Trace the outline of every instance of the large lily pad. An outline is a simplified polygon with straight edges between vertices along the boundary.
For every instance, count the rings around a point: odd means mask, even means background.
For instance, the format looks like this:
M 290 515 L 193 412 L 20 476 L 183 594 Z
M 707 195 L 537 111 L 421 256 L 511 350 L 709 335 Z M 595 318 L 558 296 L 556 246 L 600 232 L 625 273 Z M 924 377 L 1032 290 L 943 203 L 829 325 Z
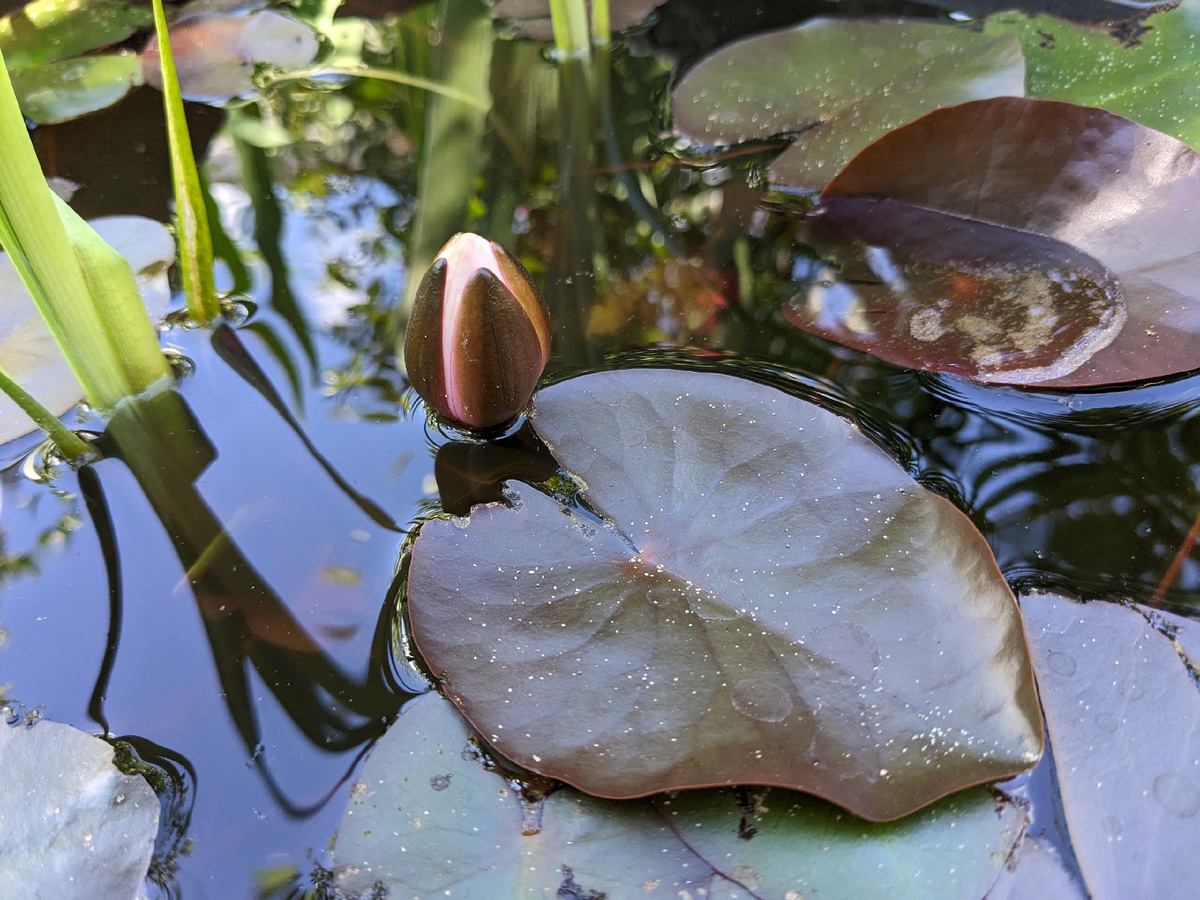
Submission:
M 4 788 L 0 793 L 0 882 L 4 896 L 88 900 L 99 897 L 132 900 L 139 895 L 151 860 L 159 815 L 159 802 L 144 778 L 122 774 L 114 765 L 111 745 L 64 724 L 42 720 L 33 728 L 0 726 L 0 765 Z
M 1099 602 L 1083 604 L 1050 595 L 1032 594 L 1021 598 L 1053 748 L 1064 810 L 1073 849 L 1094 900 L 1139 897 L 1173 900 L 1193 897 L 1200 872 L 1200 758 L 1200 693 L 1189 666 L 1165 631 L 1196 632 L 1196 623 L 1169 614 Z M 1147 616 L 1155 618 L 1163 630 L 1148 622 Z
M 801 136 L 771 165 L 771 181 L 804 190 L 819 190 L 855 153 L 886 132 L 933 109 L 977 98 L 1023 94 L 1025 71 L 1019 43 L 1013 36 L 985 36 L 957 27 L 925 22 L 814 19 L 797 27 L 737 41 L 705 59 L 682 78 L 671 96 L 676 128 L 698 146 L 724 145 L 802 130 Z
M 900 817 L 953 791 L 1028 768 L 1041 754 L 1040 718 L 1016 606 L 981 536 L 949 502 L 922 489 L 871 442 L 833 414 L 773 389 L 723 375 L 649 369 L 590 375 L 543 390 L 536 396 L 532 423 L 562 465 L 587 484 L 583 498 L 609 520 L 602 522 L 526 488 L 517 507 L 477 507 L 467 522 L 427 521 L 412 551 L 408 590 L 414 639 L 434 674 L 446 678 L 449 695 L 496 748 L 522 765 L 604 797 L 633 797 L 674 788 L 739 783 L 771 784 L 808 790 L 874 820 Z
M 944 263 L 936 254 L 956 252 L 948 287 L 934 280 L 923 288 L 904 271 L 867 292 L 858 306 L 871 311 L 866 325 L 810 315 L 802 327 L 908 366 L 925 350 L 924 368 L 958 371 L 975 365 L 993 381 L 1061 387 L 1095 386 L 1162 376 L 1195 368 L 1200 337 L 1200 156 L 1175 139 L 1103 110 L 1044 100 L 993 98 L 938 110 L 883 137 L 859 154 L 820 195 L 829 218 L 851 235 L 910 262 Z M 958 358 L 943 355 L 933 341 L 949 332 L 966 347 Z M 1035 356 L 1006 367 L 993 362 L 1017 351 Z M 1002 288 L 976 291 L 974 281 L 992 279 Z

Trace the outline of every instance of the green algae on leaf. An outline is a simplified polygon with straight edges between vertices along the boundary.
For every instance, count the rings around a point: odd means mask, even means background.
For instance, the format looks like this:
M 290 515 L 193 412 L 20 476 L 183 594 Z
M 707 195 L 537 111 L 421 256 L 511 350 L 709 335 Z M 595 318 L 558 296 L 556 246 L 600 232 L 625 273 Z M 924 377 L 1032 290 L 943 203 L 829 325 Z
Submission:
M 794 144 L 771 164 L 770 181 L 801 190 L 818 191 L 856 152 L 884 133 L 933 109 L 977 98 L 1023 94 L 1025 71 L 1019 43 L 1011 36 L 988 37 L 951 25 L 893 20 L 814 19 L 794 28 L 745 39 L 722 48 L 684 75 L 671 95 L 675 127 L 695 146 L 710 147 L 766 138 L 786 132 L 802 132 Z
M 1197 623 L 1160 611 L 1101 602 L 1083 604 L 1049 594 L 1033 593 L 1020 598 L 1051 740 L 1069 838 L 1091 896 L 1097 900 L 1137 897 L 1184 900 L 1193 896 L 1200 873 L 1200 857 L 1194 852 L 1200 837 L 1200 697 L 1188 652 L 1200 650 Z
M 930 350 L 920 367 L 961 373 L 998 382 L 1072 388 L 1098 386 L 1165 376 L 1196 368 L 1200 330 L 1200 155 L 1175 139 L 1104 110 L 1053 101 L 1008 97 L 974 101 L 931 113 L 884 136 L 857 155 L 820 194 L 826 216 L 843 230 L 882 252 L 897 253 L 909 262 L 951 262 L 968 279 L 984 275 L 999 259 L 1023 278 L 1057 283 L 1025 294 L 1027 311 L 1016 325 L 1002 320 L 1004 293 L 944 290 L 936 283 L 919 296 L 916 309 L 905 295 L 909 283 L 868 288 L 861 299 L 850 285 L 842 305 L 858 304 L 869 327 L 886 339 L 854 343 L 889 361 L 912 366 L 923 336 L 912 329 L 914 316 L 930 335 L 973 316 L 972 328 L 958 329 L 971 340 L 964 357 L 954 359 Z M 841 341 L 837 332 L 797 322 L 805 328 Z M 1014 357 L 1013 365 L 991 365 L 1006 354 Z
M 408 591 L 413 638 L 435 676 L 446 678 L 448 694 L 496 749 L 523 766 L 598 795 L 622 799 L 677 788 L 739 783 L 772 784 L 812 792 L 870 819 L 895 819 L 961 788 L 1029 769 L 1041 753 L 1040 717 L 1016 605 L 980 534 L 949 502 L 923 489 L 856 429 L 830 413 L 773 389 L 724 375 L 659 370 L 632 370 L 584 376 L 544 390 L 535 397 L 533 426 L 564 468 L 587 484 L 582 497 L 604 520 L 567 508 L 528 488 L 513 507 L 477 506 L 468 522 L 428 521 L 413 546 Z

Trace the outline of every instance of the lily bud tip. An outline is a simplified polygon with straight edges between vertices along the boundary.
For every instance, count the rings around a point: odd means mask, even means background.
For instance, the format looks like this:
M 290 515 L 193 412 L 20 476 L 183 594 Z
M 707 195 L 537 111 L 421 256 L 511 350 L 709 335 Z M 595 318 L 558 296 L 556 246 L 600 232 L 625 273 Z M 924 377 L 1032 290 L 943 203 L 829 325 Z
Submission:
M 494 429 L 515 420 L 526 407 L 549 358 L 551 323 L 545 303 L 525 268 L 500 245 L 471 233 L 459 233 L 444 246 L 418 287 L 405 338 L 405 358 L 410 380 L 423 400 L 447 421 L 476 430 Z

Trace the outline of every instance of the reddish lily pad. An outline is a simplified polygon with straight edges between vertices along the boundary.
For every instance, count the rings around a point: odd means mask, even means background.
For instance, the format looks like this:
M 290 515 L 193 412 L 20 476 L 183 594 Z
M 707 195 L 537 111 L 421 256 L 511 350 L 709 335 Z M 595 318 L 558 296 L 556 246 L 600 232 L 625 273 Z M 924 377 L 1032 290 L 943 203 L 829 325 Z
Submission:
M 818 191 L 855 153 L 886 132 L 933 109 L 981 97 L 1024 93 L 1024 62 L 1019 43 L 1013 36 L 987 36 L 949 25 L 926 22 L 820 18 L 789 29 L 764 34 L 730 44 L 705 59 L 683 77 L 671 96 L 676 128 L 696 146 L 710 147 L 766 138 L 785 132 L 803 131 L 793 145 L 772 163 L 770 180 L 802 190 Z
M 498 751 L 528 768 L 601 796 L 623 799 L 677 788 L 739 783 L 771 784 L 809 791 L 873 820 L 895 819 L 961 788 L 1030 768 L 1042 751 L 1040 716 L 1016 605 L 982 538 L 954 506 L 916 484 L 875 445 L 834 414 L 765 386 L 722 375 L 634 369 L 586 376 L 545 389 L 536 396 L 532 424 L 560 462 L 586 485 L 582 498 L 607 519 L 594 519 L 530 489 L 521 489 L 519 505 L 477 507 L 468 521 L 427 521 L 412 551 L 408 591 L 414 641 L 450 696 Z
M 249 15 L 225 13 L 199 15 L 174 23 L 169 31 L 181 94 L 186 100 L 221 101 L 251 93 L 254 89 L 252 77 L 255 64 L 268 64 L 284 67 L 306 65 L 317 56 L 320 46 L 317 36 L 307 24 L 272 10 L 262 10 Z M 161 74 L 157 39 L 153 36 L 141 54 L 145 82 L 161 89 Z
M 1065 388 L 1091 387 L 1165 376 L 1197 367 L 1200 345 L 1200 155 L 1173 138 L 1103 110 L 1053 101 L 1006 97 L 975 101 L 936 111 L 881 138 L 858 155 L 821 193 L 827 216 L 847 233 L 899 258 L 894 282 L 864 290 L 851 285 L 842 306 L 864 312 L 855 331 L 874 331 L 875 339 L 854 344 L 899 364 L 961 373 L 974 367 L 991 381 Z M 913 264 L 941 265 L 938 246 L 956 248 L 952 266 L 969 279 L 1008 266 L 994 287 L 954 292 L 936 279 L 909 278 Z M 925 333 L 952 332 L 968 346 L 956 355 L 943 354 L 912 327 L 913 319 L 936 326 Z M 797 322 L 834 340 L 845 340 L 845 325 Z M 1006 319 L 1013 296 L 1026 305 L 1016 325 Z M 1018 350 L 1030 356 L 1002 362 Z

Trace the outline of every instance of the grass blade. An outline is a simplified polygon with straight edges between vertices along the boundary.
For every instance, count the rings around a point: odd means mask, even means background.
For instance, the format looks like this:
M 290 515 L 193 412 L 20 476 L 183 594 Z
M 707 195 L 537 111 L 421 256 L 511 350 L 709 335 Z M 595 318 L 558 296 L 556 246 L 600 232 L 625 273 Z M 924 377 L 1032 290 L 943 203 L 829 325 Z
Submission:
M 190 317 L 197 324 L 207 324 L 220 315 L 220 306 L 216 296 L 213 272 L 213 246 L 197 167 L 184 113 L 162 0 L 153 0 L 154 19 L 158 39 L 169 147 L 176 205 L 177 228 L 183 286 Z

